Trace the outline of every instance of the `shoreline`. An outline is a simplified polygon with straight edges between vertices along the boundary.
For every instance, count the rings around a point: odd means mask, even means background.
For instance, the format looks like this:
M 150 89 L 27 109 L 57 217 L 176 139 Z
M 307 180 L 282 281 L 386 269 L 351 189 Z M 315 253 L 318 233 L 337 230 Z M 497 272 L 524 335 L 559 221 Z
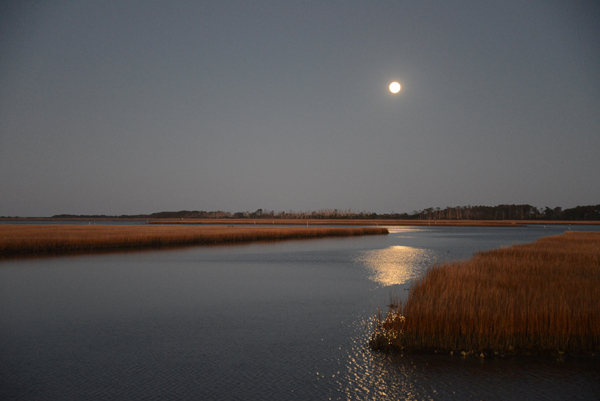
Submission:
M 4 217 L 0 219 L 0 225 L 4 222 L 19 222 L 23 221 L 55 222 L 81 221 L 116 222 L 144 222 L 155 225 L 182 225 L 186 224 L 193 225 L 301 225 L 318 226 L 322 225 L 343 226 L 351 225 L 356 226 L 459 226 L 472 227 L 476 226 L 489 227 L 509 227 L 533 225 L 600 225 L 600 221 L 580 220 L 569 221 L 565 220 L 417 220 L 410 219 L 406 220 L 384 219 L 280 219 L 276 218 L 270 219 L 266 218 L 252 219 L 245 218 L 241 219 L 232 218 L 214 219 L 169 219 L 127 218 L 54 218 L 32 217 L 13 218 Z
M 223 244 L 234 244 L 261 241 L 277 241 L 295 239 L 306 239 L 332 237 L 342 237 L 366 235 L 388 235 L 388 230 L 384 228 L 368 227 L 251 227 L 144 225 L 33 225 L 19 224 L 11 225 L 0 225 L 0 259 L 35 257 L 114 252 L 125 250 L 141 250 Z

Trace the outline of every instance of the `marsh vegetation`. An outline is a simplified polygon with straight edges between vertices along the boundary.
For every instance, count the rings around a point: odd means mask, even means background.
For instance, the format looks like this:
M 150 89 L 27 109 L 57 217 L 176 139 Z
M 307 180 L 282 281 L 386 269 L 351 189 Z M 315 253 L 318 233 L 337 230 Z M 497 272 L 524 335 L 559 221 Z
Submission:
M 477 253 L 471 260 L 436 265 L 413 284 L 406 302 L 392 302 L 385 317 L 380 313 L 375 319 L 375 330 L 370 342 L 374 349 L 385 350 L 448 352 L 486 356 L 490 355 L 556 353 L 600 353 L 600 244 L 600 232 L 568 232 L 561 235 L 543 238 L 533 243 Z
M 126 226 L 66 225 L 0 225 L 0 257 L 37 256 L 89 252 L 169 247 L 215 244 L 237 243 L 255 241 L 354 236 L 361 235 L 379 235 L 388 233 L 388 229 L 373 227 L 249 227 L 146 225 Z

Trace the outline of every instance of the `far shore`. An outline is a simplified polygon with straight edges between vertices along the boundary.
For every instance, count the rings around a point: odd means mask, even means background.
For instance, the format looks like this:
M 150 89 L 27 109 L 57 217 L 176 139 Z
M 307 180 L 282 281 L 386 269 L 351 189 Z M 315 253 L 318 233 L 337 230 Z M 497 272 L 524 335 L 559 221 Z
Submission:
M 204 245 L 246 243 L 256 241 L 276 241 L 294 239 L 303 239 L 368 235 L 383 235 L 388 234 L 387 228 L 367 227 L 270 227 L 196 226 L 152 225 L 86 225 L 60 224 L 0 224 L 0 259 L 7 258 L 32 257 L 147 249 Z
M 427 220 L 407 219 L 403 220 L 389 219 L 298 219 L 263 218 L 252 219 L 248 218 L 239 219 L 233 218 L 211 219 L 170 219 L 124 218 L 107 217 L 97 218 L 55 218 L 33 217 L 11 218 L 2 217 L 0 221 L 8 223 L 22 221 L 56 222 L 69 221 L 94 221 L 103 222 L 116 221 L 125 222 L 129 221 L 136 222 L 145 222 L 149 224 L 160 224 L 171 225 L 175 224 L 210 225 L 300 225 L 317 226 L 322 225 L 337 226 L 461 226 L 474 227 L 478 226 L 493 227 L 508 227 L 532 225 L 600 225 L 600 221 L 580 220 L 573 221 L 553 220 Z
M 320 225 L 387 226 L 469 226 L 508 227 L 532 225 L 600 225 L 600 221 L 550 221 L 508 220 L 389 220 L 367 219 L 275 219 L 166 219 L 148 220 L 148 224 L 205 224 L 209 225 L 222 224 L 253 225 L 263 225 L 267 224 L 280 225 Z

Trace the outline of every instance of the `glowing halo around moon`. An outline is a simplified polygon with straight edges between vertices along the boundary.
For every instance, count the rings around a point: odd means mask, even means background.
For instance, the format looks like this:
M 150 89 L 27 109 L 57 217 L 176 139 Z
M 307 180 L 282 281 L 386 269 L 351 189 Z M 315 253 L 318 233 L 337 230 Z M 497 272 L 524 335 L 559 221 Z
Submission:
M 392 82 L 389 86 L 389 88 L 390 92 L 394 93 L 394 94 L 399 92 L 401 90 L 401 86 L 400 83 L 396 82 Z

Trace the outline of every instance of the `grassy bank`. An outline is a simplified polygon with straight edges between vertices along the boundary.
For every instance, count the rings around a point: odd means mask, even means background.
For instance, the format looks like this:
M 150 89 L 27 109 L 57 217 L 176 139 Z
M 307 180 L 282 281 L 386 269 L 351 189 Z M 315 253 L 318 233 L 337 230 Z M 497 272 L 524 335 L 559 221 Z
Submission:
M 324 227 L 256 227 L 192 226 L 155 226 L 141 225 L 133 226 L 46 225 L 0 225 L 0 258 L 28 256 L 37 256 L 133 249 L 140 249 L 227 243 L 234 243 L 267 240 L 302 239 L 314 238 L 388 234 L 387 228 L 362 227 L 357 228 L 339 227 L 334 228 Z
M 456 352 L 481 356 L 532 353 L 600 353 L 600 232 L 569 232 L 562 235 L 544 238 L 533 243 L 479 253 L 467 261 L 436 265 L 413 285 L 406 303 L 391 306 L 385 318 L 380 314 L 376 319 L 371 344 L 374 349 L 434 352 Z

